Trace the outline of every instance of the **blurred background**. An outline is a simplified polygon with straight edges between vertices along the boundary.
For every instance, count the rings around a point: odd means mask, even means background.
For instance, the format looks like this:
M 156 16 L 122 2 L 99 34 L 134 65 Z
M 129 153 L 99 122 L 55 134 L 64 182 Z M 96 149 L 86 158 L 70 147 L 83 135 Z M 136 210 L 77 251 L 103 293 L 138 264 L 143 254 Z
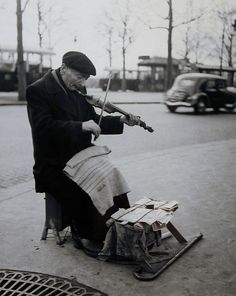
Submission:
M 88 79 L 88 87 L 98 87 L 104 90 L 107 84 L 107 77 L 111 69 L 117 71 L 111 86 L 111 90 L 158 91 L 164 91 L 169 88 L 178 74 L 185 72 L 208 72 L 227 76 L 229 85 L 235 85 L 236 41 L 235 33 L 236 27 L 236 4 L 234 0 L 139 0 L 21 0 L 0 0 L 0 91 L 19 91 L 19 100 L 24 100 L 25 86 L 40 77 L 51 67 L 56 68 L 60 66 L 62 54 L 70 50 L 77 50 L 86 54 L 93 62 L 97 69 L 97 77 Z

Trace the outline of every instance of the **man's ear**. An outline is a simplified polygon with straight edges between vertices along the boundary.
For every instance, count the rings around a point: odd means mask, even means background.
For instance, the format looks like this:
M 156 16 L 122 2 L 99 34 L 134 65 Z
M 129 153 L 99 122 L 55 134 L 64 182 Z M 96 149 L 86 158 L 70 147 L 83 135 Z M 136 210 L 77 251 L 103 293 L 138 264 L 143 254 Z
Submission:
M 67 67 L 63 62 L 60 68 L 60 72 L 62 75 L 66 73 L 65 72 Z

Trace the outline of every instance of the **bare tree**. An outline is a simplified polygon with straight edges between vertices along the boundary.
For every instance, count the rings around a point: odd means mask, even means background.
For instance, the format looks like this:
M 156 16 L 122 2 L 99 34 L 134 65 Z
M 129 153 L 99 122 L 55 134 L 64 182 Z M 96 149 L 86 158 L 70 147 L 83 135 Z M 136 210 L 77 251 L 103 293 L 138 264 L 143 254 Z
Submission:
M 193 62 L 197 63 L 195 64 L 199 63 L 200 59 L 200 57 L 202 54 L 202 48 L 207 48 L 207 46 L 202 46 L 203 44 L 203 40 L 207 40 L 206 39 L 200 32 L 200 25 L 199 20 L 200 19 L 196 20 L 195 32 L 191 32 L 191 35 L 189 34 L 191 42 L 191 44 L 189 49 L 189 53 L 190 55 L 190 51 L 193 55 Z
M 189 23 L 186 25 L 186 29 L 185 34 L 183 39 L 184 47 L 183 59 L 186 61 L 189 61 L 189 55 L 193 47 L 192 38 L 191 39 L 192 33 L 191 23 Z M 193 5 L 193 1 L 191 0 L 188 1 L 186 8 L 186 16 L 191 19 L 192 17 Z
M 17 0 L 17 7 L 16 11 L 17 19 L 17 67 L 18 87 L 18 100 L 21 101 L 21 100 L 25 100 L 26 82 L 26 71 L 24 58 L 22 28 L 22 15 L 29 1 L 29 0 L 26 1 L 23 9 L 22 11 L 21 4 L 21 0 Z
M 187 62 L 199 63 L 202 60 L 206 59 L 209 54 L 211 50 L 210 43 L 211 36 L 208 36 L 208 34 L 206 30 L 202 30 L 201 25 L 203 21 L 200 17 L 195 20 L 195 22 L 190 22 L 186 24 L 185 30 L 185 34 L 183 40 L 184 45 L 184 49 L 179 51 L 178 54 L 183 57 L 183 59 Z M 193 0 L 189 0 L 186 4 L 186 9 L 185 14 L 187 19 L 193 19 L 193 13 L 194 9 L 193 4 Z M 200 16 L 202 13 L 202 16 L 208 12 L 206 11 L 202 12 L 200 12 Z
M 53 47 L 52 42 L 54 46 L 56 44 L 55 39 L 53 43 L 51 37 L 55 35 L 53 31 L 58 30 L 61 25 L 65 22 L 64 13 L 65 7 L 62 8 L 56 12 L 55 13 L 55 9 L 59 6 L 56 5 L 56 0 L 53 1 L 37 0 L 36 6 L 37 12 L 37 28 L 38 42 L 39 48 L 47 48 L 51 49 Z M 39 72 L 42 73 L 43 67 L 43 54 L 40 54 L 40 57 Z M 51 56 L 49 56 L 50 62 L 50 66 L 52 66 L 52 63 Z M 77 42 L 77 38 L 78 37 L 74 36 L 74 42 Z
M 222 75 L 223 58 L 224 49 L 225 39 L 225 23 L 223 23 L 223 26 L 221 40 L 220 53 L 219 58 L 220 56 L 220 75 Z
M 167 20 L 169 25 L 165 26 L 149 26 L 149 29 L 166 29 L 168 33 L 168 47 L 167 66 L 167 77 L 166 88 L 169 88 L 171 85 L 173 80 L 172 75 L 172 40 L 173 30 L 178 27 L 183 25 L 187 25 L 193 22 L 202 17 L 203 13 L 199 14 L 201 15 L 191 17 L 186 20 L 179 23 L 174 23 L 174 16 L 173 5 L 172 0 L 166 0 L 166 2 L 168 6 L 168 16 L 166 17 L 162 17 L 159 15 L 163 20 Z
M 37 31 L 39 39 L 39 47 L 42 48 L 42 42 L 43 38 L 42 25 L 43 20 L 42 13 L 42 5 L 41 0 L 38 0 L 37 3 L 38 20 L 37 27 Z M 43 58 L 42 54 L 40 54 L 40 58 L 39 73 L 42 73 L 43 63 Z
M 236 10 L 225 7 L 225 9 L 220 11 L 217 11 L 217 13 L 222 25 L 221 39 L 220 54 L 219 56 L 220 60 L 220 75 L 222 74 L 222 70 L 224 61 L 228 66 L 232 67 L 233 65 L 233 45 L 234 27 L 234 23 L 236 16 Z M 228 77 L 230 85 L 231 84 L 233 84 L 233 77 L 232 73 L 229 73 L 229 77 Z
M 167 0 L 167 2 L 169 7 L 168 20 L 169 18 L 168 27 L 168 49 L 167 66 L 167 88 L 169 88 L 171 86 L 172 82 L 172 39 L 173 21 L 173 15 L 172 0 Z
M 123 15 L 125 16 L 121 16 L 121 20 L 122 22 L 123 28 L 120 34 L 119 35 L 122 41 L 122 74 L 123 72 L 122 79 L 122 91 L 126 91 L 126 55 L 128 46 L 134 41 L 132 33 L 129 32 L 129 15 L 127 14 Z
M 103 24 L 102 25 L 102 33 L 107 40 L 106 50 L 108 54 L 109 64 L 110 69 L 112 66 L 113 54 L 112 45 L 114 41 L 114 37 L 113 39 L 114 33 L 114 20 L 107 11 L 106 13 L 105 11 L 104 20 L 105 20 Z
M 104 31 L 106 36 L 108 39 L 108 45 L 106 49 L 108 53 L 109 57 L 109 66 L 112 67 L 112 60 L 113 50 L 112 46 L 115 42 L 121 44 L 122 60 L 122 90 L 126 92 L 126 57 L 129 45 L 134 42 L 133 24 L 133 20 L 132 15 L 130 9 L 130 0 L 124 0 L 122 5 L 117 2 L 118 6 L 113 6 L 114 10 L 111 18 L 111 10 L 109 13 L 105 13 L 105 22 L 103 25 L 105 29 Z
M 112 41 L 113 29 L 111 26 L 108 31 L 108 47 L 106 49 L 108 53 L 109 57 L 109 66 L 111 69 L 112 65 Z
M 37 31 L 39 43 L 39 48 L 42 48 L 45 42 L 46 36 L 45 36 L 47 33 L 48 41 L 48 45 L 47 47 L 51 48 L 51 29 L 53 25 L 58 27 L 61 23 L 62 21 L 61 17 L 59 22 L 58 23 L 59 17 L 55 19 L 52 26 L 52 24 L 50 19 L 52 12 L 52 10 L 55 4 L 56 3 L 51 3 L 51 6 L 47 7 L 48 6 L 43 6 L 43 1 L 41 0 L 37 0 L 37 14 L 38 18 L 37 27 Z M 44 55 L 40 54 L 40 61 L 39 72 L 42 73 L 43 65 L 43 56 Z M 74 40 L 74 42 L 77 42 L 77 39 L 75 35 Z

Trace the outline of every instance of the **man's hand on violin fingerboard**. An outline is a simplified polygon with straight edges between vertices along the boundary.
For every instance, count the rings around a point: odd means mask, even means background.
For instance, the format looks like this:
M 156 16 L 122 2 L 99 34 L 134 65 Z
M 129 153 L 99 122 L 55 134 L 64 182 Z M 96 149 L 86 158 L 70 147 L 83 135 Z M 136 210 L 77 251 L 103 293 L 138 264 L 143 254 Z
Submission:
M 130 113 L 126 116 L 127 115 L 123 115 L 120 117 L 120 121 L 123 123 L 128 124 L 126 125 L 130 126 L 140 125 L 140 117 L 132 114 Z

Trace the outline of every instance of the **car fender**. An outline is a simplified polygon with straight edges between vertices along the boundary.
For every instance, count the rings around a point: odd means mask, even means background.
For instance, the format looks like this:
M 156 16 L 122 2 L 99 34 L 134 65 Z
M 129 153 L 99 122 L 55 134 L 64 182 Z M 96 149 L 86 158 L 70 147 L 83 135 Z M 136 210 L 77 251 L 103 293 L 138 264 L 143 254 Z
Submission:
M 192 97 L 192 98 L 195 102 L 196 105 L 201 98 L 201 100 L 203 99 L 208 106 L 209 104 L 209 99 L 207 95 L 203 92 L 199 92 L 201 93 L 195 93 Z

